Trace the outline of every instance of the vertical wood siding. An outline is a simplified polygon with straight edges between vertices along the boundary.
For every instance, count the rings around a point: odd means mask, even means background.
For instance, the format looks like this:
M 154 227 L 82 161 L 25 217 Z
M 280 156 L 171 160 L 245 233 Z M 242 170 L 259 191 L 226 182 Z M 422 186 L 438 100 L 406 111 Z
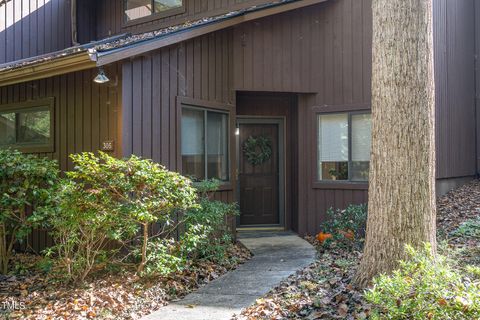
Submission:
M 435 0 L 434 5 L 434 24 L 436 107 L 437 178 L 444 178 L 472 176 L 476 174 L 476 155 L 475 82 L 475 6 L 475 0 Z M 476 15 L 479 21 L 480 15 Z
M 179 170 L 181 162 L 177 157 L 180 146 L 177 135 L 177 129 L 180 120 L 177 116 L 177 95 L 202 100 L 219 102 L 226 105 L 234 103 L 234 94 L 232 89 L 232 63 L 231 30 L 226 30 L 194 39 L 180 44 L 162 49 L 124 63 L 123 70 L 123 152 L 125 156 L 134 154 L 153 159 L 171 170 Z M 234 193 L 233 189 L 217 192 L 216 196 L 219 200 L 234 201 Z
M 121 95 L 119 91 L 122 83 L 115 83 L 115 79 L 121 79 L 120 66 L 114 66 L 105 69 L 112 82 L 107 85 L 97 85 L 92 80 L 96 74 L 96 70 L 88 70 L 40 80 L 0 88 L 0 111 L 10 104 L 50 97 L 54 97 L 55 105 L 55 112 L 54 116 L 55 128 L 54 137 L 55 145 L 53 153 L 44 153 L 38 155 L 59 161 L 61 170 L 69 170 L 73 168 L 71 162 L 68 158 L 69 154 L 85 151 L 95 152 L 101 148 L 101 143 L 106 140 L 114 140 L 117 144 L 115 155 L 120 155 L 119 117 L 121 117 Z M 52 244 L 52 240 L 44 230 L 34 230 L 29 239 L 29 245 L 37 252 Z
M 326 211 L 329 207 L 342 208 L 351 203 L 365 203 L 367 199 L 367 190 L 346 187 L 329 189 L 317 188 L 314 184 L 316 168 L 316 132 L 314 107 L 370 106 L 371 50 L 371 0 L 343 0 L 332 1 L 243 24 L 234 29 L 234 89 L 243 91 L 295 92 L 299 94 L 297 110 L 298 114 L 298 226 L 297 231 L 302 234 L 318 232 L 320 222 L 324 220 Z
M 155 30 L 164 27 L 199 19 L 205 17 L 222 14 L 252 6 L 272 2 L 267 0 L 184 0 L 185 6 L 185 12 L 180 14 L 166 17 L 156 20 L 126 27 L 123 26 L 124 13 L 123 10 L 123 1 L 117 0 L 99 0 L 94 12 L 97 14 L 97 35 L 99 39 L 112 35 L 128 32 L 136 33 Z
M 62 49 L 71 46 L 70 4 L 70 0 L 10 0 L 5 3 L 0 5 L 0 64 L 30 57 Z
M 62 155 L 79 151 L 99 148 L 100 138 L 122 133 L 122 155 L 135 154 L 150 158 L 173 170 L 179 170 L 181 161 L 178 157 L 179 142 L 176 130 L 179 123 L 177 108 L 177 97 L 185 97 L 232 105 L 235 113 L 235 92 L 294 93 L 297 97 L 297 107 L 291 115 L 296 123 L 297 168 L 292 186 L 292 209 L 297 211 L 298 220 L 292 222 L 292 228 L 302 234 L 317 232 L 328 208 L 342 208 L 351 203 L 363 203 L 367 201 L 367 189 L 351 186 L 324 188 L 315 183 L 317 140 L 315 111 L 360 107 L 369 108 L 371 97 L 371 49 L 372 23 L 371 0 L 336 0 L 249 22 L 236 27 L 210 34 L 134 58 L 123 63 L 121 130 L 118 121 L 106 126 L 102 120 L 120 114 L 111 103 L 113 97 L 119 102 L 116 90 L 105 93 L 93 87 L 76 85 L 94 74 L 77 73 L 17 86 L 2 88 L 2 100 L 17 97 L 31 97 L 32 91 L 44 92 L 58 88 L 60 105 L 69 107 L 58 115 L 58 122 L 65 125 L 65 132 L 56 144 L 60 148 L 57 155 L 49 155 L 60 159 L 63 168 L 68 168 L 67 160 Z M 438 177 L 444 178 L 475 174 L 474 70 L 473 11 L 473 0 L 435 0 L 435 56 L 436 60 Z M 118 1 L 107 0 L 100 2 L 105 6 L 96 16 L 107 26 L 97 26 L 97 36 L 118 33 L 121 28 L 122 11 Z M 203 13 L 209 8 L 210 0 L 201 3 L 188 0 L 186 18 Z M 235 189 L 218 192 L 216 198 L 225 201 L 235 201 Z M 229 1 L 211 2 L 214 8 L 225 8 Z M 117 15 L 105 15 L 113 4 Z M 163 23 L 173 23 L 167 19 Z

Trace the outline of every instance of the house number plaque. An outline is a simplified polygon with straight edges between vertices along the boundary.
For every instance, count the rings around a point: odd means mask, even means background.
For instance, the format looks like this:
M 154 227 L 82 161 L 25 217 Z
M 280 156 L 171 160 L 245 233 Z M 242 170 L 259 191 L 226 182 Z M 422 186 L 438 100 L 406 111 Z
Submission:
M 102 144 L 101 150 L 104 151 L 114 151 L 114 142 L 113 140 L 109 140 L 107 141 L 103 141 Z

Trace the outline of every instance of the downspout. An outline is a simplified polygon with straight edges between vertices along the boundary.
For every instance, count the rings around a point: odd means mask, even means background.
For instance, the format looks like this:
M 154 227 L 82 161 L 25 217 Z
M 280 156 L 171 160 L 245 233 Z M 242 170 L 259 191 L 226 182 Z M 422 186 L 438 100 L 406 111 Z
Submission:
M 72 45 L 75 46 L 79 45 L 78 39 L 77 24 L 77 1 L 75 0 L 71 0 L 71 35 Z

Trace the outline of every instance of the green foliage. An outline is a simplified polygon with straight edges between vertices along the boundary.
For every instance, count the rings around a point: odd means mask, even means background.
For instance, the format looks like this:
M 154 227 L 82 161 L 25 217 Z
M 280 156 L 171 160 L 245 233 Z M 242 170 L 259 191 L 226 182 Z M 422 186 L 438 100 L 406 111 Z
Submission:
M 191 181 L 175 172 L 168 171 L 162 166 L 148 159 L 142 159 L 133 155 L 128 159 L 118 159 L 100 151 L 98 157 L 91 153 L 83 153 L 71 156 L 75 166 L 75 170 L 67 173 L 68 177 L 73 180 L 92 196 L 89 203 L 98 210 L 126 215 L 128 219 L 140 223 L 146 223 L 168 221 L 172 210 L 177 209 L 186 209 L 192 206 L 196 198 L 195 190 L 191 185 Z
M 271 142 L 268 137 L 263 136 L 259 136 L 255 137 L 250 135 L 244 143 L 243 147 L 243 151 L 244 155 L 249 163 L 253 165 L 258 165 L 263 163 L 267 161 L 271 158 L 272 152 Z
M 185 229 L 178 242 L 171 238 L 154 240 L 147 249 L 147 264 L 146 262 L 144 273 L 148 275 L 159 274 L 165 275 L 169 273 L 184 269 L 190 264 L 200 260 L 207 260 L 222 263 L 226 262 L 226 254 L 228 249 L 232 243 L 232 236 L 227 226 L 227 222 L 228 218 L 239 213 L 236 204 L 229 204 L 213 200 L 209 198 L 218 188 L 219 182 L 215 180 L 206 180 L 195 185 L 200 195 L 199 205 L 186 211 L 182 221 Z
M 374 279 L 374 287 L 365 293 L 366 299 L 378 308 L 372 318 L 376 319 L 480 319 L 480 282 L 471 280 L 471 276 L 478 275 L 478 269 L 474 267 L 467 268 L 463 271 L 455 267 L 454 263 L 443 256 L 432 254 L 431 246 L 427 244 L 423 250 L 417 251 L 409 246 L 405 247 L 410 259 L 400 262 L 400 267 L 390 276 L 382 275 Z
M 212 260 L 217 262 L 221 262 L 225 259 L 226 251 L 232 240 L 231 232 L 228 230 L 227 223 L 228 218 L 237 215 L 238 211 L 236 203 L 230 204 L 206 198 L 201 198 L 199 207 L 188 211 L 186 214 L 185 232 L 181 239 L 183 255 L 191 259 L 203 259 Z
M 138 228 L 134 225 L 129 223 L 122 214 L 102 208 L 98 201 L 97 194 L 90 189 L 85 187 L 81 182 L 65 179 L 61 183 L 57 193 L 58 206 L 52 211 L 48 220 L 51 228 L 51 234 L 55 240 L 56 245 L 44 251 L 48 257 L 55 257 L 58 265 L 66 272 L 65 276 L 69 279 L 75 281 L 83 281 L 92 270 L 100 257 L 106 253 L 106 247 L 109 241 L 114 239 L 121 240 L 133 235 Z
M 34 227 L 38 226 L 44 220 L 45 209 L 52 205 L 54 192 L 53 191 L 57 182 L 59 170 L 56 162 L 48 159 L 23 154 L 15 150 L 6 149 L 0 151 L 0 268 L 0 272 L 4 273 L 8 273 L 8 264 L 14 244 L 18 241 L 23 241 Z M 32 214 L 28 215 L 26 211 L 27 207 L 33 210 Z
M 325 241 L 327 245 L 332 241 L 347 245 L 357 244 L 358 245 L 362 243 L 365 233 L 367 214 L 367 204 L 356 205 L 352 204 L 345 209 L 341 210 L 339 209 L 335 210 L 331 208 L 327 210 L 327 220 L 320 225 L 322 232 L 332 234 L 332 238 Z
M 147 258 L 144 270 L 142 272 L 143 275 L 166 275 L 183 270 L 187 262 L 181 257 L 178 243 L 172 238 L 168 238 L 166 239 L 155 239 L 149 242 L 147 248 Z M 133 253 L 137 256 L 142 255 L 138 250 Z
M 477 219 L 473 219 L 463 222 L 453 233 L 454 236 L 460 236 L 469 238 L 473 238 L 480 239 L 480 217 L 475 218 Z
M 79 281 L 83 280 L 93 268 L 99 259 L 106 254 L 105 247 L 112 241 L 123 243 L 128 242 L 140 253 L 140 260 L 137 271 L 142 272 L 147 260 L 147 247 L 151 236 L 150 225 L 155 222 L 162 225 L 161 233 L 155 233 L 155 237 L 166 236 L 176 228 L 173 217 L 174 210 L 186 209 L 195 205 L 196 193 L 189 180 L 174 172 L 168 171 L 162 166 L 151 161 L 133 156 L 127 159 L 117 159 L 101 152 L 97 156 L 91 153 L 83 153 L 71 156 L 75 165 L 74 170 L 66 173 L 67 179 L 63 181 L 58 193 L 59 207 L 51 216 L 51 223 L 57 244 L 53 252 L 59 256 L 71 279 Z M 142 229 L 141 241 L 129 241 Z M 111 249 L 107 252 L 111 257 L 113 253 Z

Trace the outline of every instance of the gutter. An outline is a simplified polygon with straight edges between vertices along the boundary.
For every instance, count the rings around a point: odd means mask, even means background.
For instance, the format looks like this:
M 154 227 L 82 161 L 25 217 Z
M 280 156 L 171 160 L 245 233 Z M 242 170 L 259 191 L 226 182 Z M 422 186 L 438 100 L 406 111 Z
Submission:
M 41 79 L 72 72 L 84 70 L 96 67 L 95 62 L 90 59 L 89 55 L 85 52 L 81 52 L 76 54 L 70 55 L 41 63 L 19 68 L 4 71 L 0 73 L 0 87 L 14 84 L 24 82 Z
M 30 81 L 41 79 L 63 74 L 94 68 L 97 66 L 88 50 L 96 45 L 118 40 L 127 36 L 127 34 L 117 35 L 100 41 L 78 46 L 55 52 L 12 62 L 0 65 L 0 87 Z
M 162 29 L 158 31 L 144 34 L 144 39 L 128 34 L 123 34 L 86 44 L 39 56 L 16 61 L 0 65 L 0 87 L 20 83 L 93 68 L 109 64 L 143 54 L 147 52 L 178 43 L 209 33 L 227 28 L 249 21 L 321 3 L 329 0 L 281 0 L 276 2 L 252 7 L 213 17 L 203 19 Z M 72 29 L 72 42 L 76 40 L 75 33 Z M 74 9 L 72 5 L 72 28 Z

